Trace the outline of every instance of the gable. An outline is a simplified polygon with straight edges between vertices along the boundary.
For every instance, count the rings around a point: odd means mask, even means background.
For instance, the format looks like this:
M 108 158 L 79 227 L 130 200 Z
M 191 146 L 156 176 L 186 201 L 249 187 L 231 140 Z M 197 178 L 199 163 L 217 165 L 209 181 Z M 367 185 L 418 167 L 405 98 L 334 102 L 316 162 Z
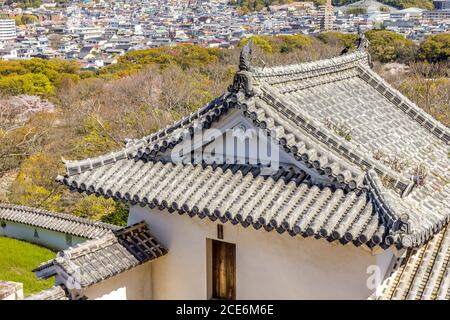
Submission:
M 237 164 L 248 165 L 259 167 L 266 169 L 263 175 L 269 176 L 277 172 L 280 168 L 293 169 L 298 172 L 302 171 L 307 173 L 315 183 L 330 184 L 333 182 L 327 176 L 293 156 L 292 153 L 287 152 L 280 143 L 268 135 L 266 131 L 258 127 L 238 109 L 231 109 L 228 113 L 224 115 L 208 129 L 199 130 L 192 137 L 188 136 L 173 148 L 160 155 L 159 159 L 176 163 L 195 163 L 199 164 L 203 163 L 211 165 Z

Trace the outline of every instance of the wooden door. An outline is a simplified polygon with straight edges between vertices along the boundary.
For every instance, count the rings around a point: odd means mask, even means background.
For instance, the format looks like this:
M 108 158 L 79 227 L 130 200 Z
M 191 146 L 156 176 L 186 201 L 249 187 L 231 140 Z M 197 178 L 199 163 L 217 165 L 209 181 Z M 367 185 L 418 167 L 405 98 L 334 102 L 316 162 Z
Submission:
M 235 244 L 228 243 L 220 241 L 212 240 L 212 299 L 227 299 L 231 300 L 236 298 L 236 248 Z

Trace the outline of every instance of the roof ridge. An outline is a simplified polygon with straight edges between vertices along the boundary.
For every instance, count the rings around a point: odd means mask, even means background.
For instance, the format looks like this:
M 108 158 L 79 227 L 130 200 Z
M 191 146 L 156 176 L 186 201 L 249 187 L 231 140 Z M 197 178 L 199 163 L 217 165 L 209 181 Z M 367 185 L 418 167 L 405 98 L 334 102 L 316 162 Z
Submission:
M 70 247 L 66 249 L 59 252 L 55 258 L 56 262 L 69 260 L 72 258 L 80 257 L 85 255 L 90 252 L 94 252 L 103 249 L 103 248 L 115 243 L 118 242 L 116 235 L 112 232 L 109 232 L 97 239 L 88 240 L 82 243 L 77 244 L 75 247 Z M 88 252 L 86 248 L 93 249 Z
M 54 285 L 53 287 L 46 289 L 43 290 L 33 294 L 25 298 L 24 300 L 68 300 L 72 299 L 66 287 L 62 284 L 58 285 Z
M 291 105 L 290 101 L 279 95 L 269 86 L 261 86 L 260 91 L 259 98 L 278 111 L 284 112 L 284 116 L 288 119 L 294 121 L 298 128 L 305 132 L 318 143 L 324 144 L 328 148 L 336 151 L 347 160 L 355 164 L 359 167 L 365 167 L 374 168 L 379 175 L 391 177 L 395 182 L 395 186 L 403 191 L 409 186 L 409 180 L 404 177 L 382 163 L 376 162 L 366 156 L 360 151 L 356 149 L 336 134 L 327 128 L 321 123 L 312 119 L 304 113 L 298 110 L 295 113 L 291 110 L 285 107 L 285 105 Z
M 355 66 L 362 63 L 369 65 L 369 54 L 364 51 L 356 50 L 346 54 L 329 58 L 286 65 L 281 65 L 270 67 L 253 67 L 251 70 L 253 78 L 263 78 L 267 76 L 278 75 L 276 76 L 285 75 L 289 75 L 303 73 L 308 73 L 314 71 L 321 71 L 326 74 L 328 70 L 336 71 L 349 65 L 354 64 Z
M 153 158 L 158 154 L 179 143 L 183 140 L 185 136 L 200 128 L 205 127 L 218 120 L 220 116 L 228 111 L 229 105 L 225 98 L 229 96 L 227 92 L 196 111 L 176 122 L 172 125 L 160 130 L 153 134 L 139 139 L 127 141 L 125 147 L 117 151 L 113 151 L 96 157 L 72 161 L 63 160 L 66 168 L 66 172 L 69 176 L 87 171 L 107 164 L 114 163 L 120 160 L 131 158 L 139 159 L 143 157 L 148 158 Z
M 407 97 L 393 87 L 379 75 L 370 68 L 360 68 L 360 77 L 373 87 L 392 103 L 396 107 L 402 111 L 421 126 L 448 145 L 450 144 L 450 129 L 432 116 L 419 107 Z M 380 84 L 384 88 L 380 89 Z
M 332 168 L 333 165 L 338 166 L 346 166 L 346 163 L 333 154 L 327 156 L 327 160 L 322 159 L 326 146 L 323 146 L 311 137 L 305 135 L 305 138 L 300 141 L 300 138 L 296 139 L 296 133 L 288 133 L 278 130 L 279 134 L 274 134 L 281 125 L 287 132 L 293 131 L 290 124 L 286 125 L 282 125 L 270 114 L 271 110 L 264 108 L 263 104 L 267 104 L 270 108 L 269 100 L 259 97 L 255 104 L 248 107 L 248 117 L 253 121 L 255 125 L 263 129 L 270 131 L 272 136 L 279 141 L 279 143 L 293 153 L 297 160 L 310 164 L 316 169 L 323 169 L 328 176 L 335 176 L 342 175 L 342 181 L 351 184 L 352 189 L 357 188 L 360 184 L 364 175 L 362 171 L 360 173 L 354 172 L 361 169 L 358 166 L 356 170 L 347 166 L 346 171 L 350 172 L 343 175 L 344 170 L 336 170 L 339 168 Z M 315 143 L 315 147 L 307 148 L 310 143 Z M 258 111 L 257 105 L 261 106 L 260 110 L 264 112 Z M 329 164 L 329 170 L 324 166 Z M 308 125 L 309 120 L 303 122 Z M 360 179 L 356 176 L 360 174 Z M 279 125 L 275 126 L 277 121 Z M 298 116 L 296 115 L 290 118 Z
M 70 214 L 62 212 L 55 212 L 51 211 L 41 208 L 37 208 L 9 203 L 0 203 L 0 209 L 5 209 L 26 211 L 26 212 L 48 216 L 59 219 L 64 220 L 81 223 L 86 225 L 99 227 L 105 229 L 113 230 L 118 228 L 118 226 L 111 224 L 82 217 L 77 216 Z
M 380 213 L 385 226 L 389 228 L 392 232 L 395 239 L 400 236 L 399 240 L 403 247 L 411 247 L 416 244 L 411 234 L 411 229 L 409 221 L 409 215 L 406 213 L 398 213 L 393 200 L 388 192 L 387 193 L 376 171 L 372 169 L 367 171 L 366 178 L 366 182 L 370 187 L 370 191 L 369 193 L 376 208 Z
M 150 232 L 150 229 L 145 222 L 141 222 L 134 225 L 128 226 L 121 229 L 116 232 L 110 232 L 98 239 L 87 241 L 76 246 L 59 252 L 55 258 L 47 262 L 40 265 L 32 271 L 40 278 L 48 278 L 61 272 L 64 274 L 62 281 L 77 290 L 81 289 L 121 273 L 139 265 L 165 255 L 168 252 Z M 126 231 L 132 227 L 131 233 Z

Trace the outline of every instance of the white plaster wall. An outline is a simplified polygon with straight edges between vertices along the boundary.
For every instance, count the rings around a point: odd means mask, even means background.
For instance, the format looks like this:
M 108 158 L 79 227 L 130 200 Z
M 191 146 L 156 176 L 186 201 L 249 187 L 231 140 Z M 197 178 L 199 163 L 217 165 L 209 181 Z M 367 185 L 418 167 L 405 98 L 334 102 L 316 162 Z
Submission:
M 224 227 L 224 241 L 236 244 L 237 299 L 365 299 L 373 292 L 366 287 L 367 267 L 379 263 L 379 259 L 371 251 L 351 245 L 331 244 L 324 240 L 298 237 L 293 238 L 287 234 L 280 235 L 275 231 L 255 230 L 251 227 L 245 228 L 227 223 Z M 206 255 L 207 238 L 216 239 L 217 231 L 216 223 L 206 218 L 202 221 L 198 218 L 158 211 L 150 212 L 150 209 L 136 206 L 130 208 L 129 225 L 144 220 L 149 224 L 152 233 L 169 251 L 167 255 L 158 259 L 152 263 L 153 299 L 207 299 L 207 260 Z
M 152 287 L 151 266 L 152 262 L 148 262 L 144 264 L 125 272 L 108 279 L 85 289 L 81 292 L 90 300 L 152 300 Z
M 0 226 L 0 236 L 6 236 L 12 238 L 23 240 L 33 243 L 38 244 L 51 249 L 58 250 L 63 250 L 69 247 L 66 243 L 66 237 L 65 233 L 58 232 L 40 228 L 36 228 L 29 225 L 6 221 L 6 227 L 4 228 Z M 74 236 L 72 236 L 72 247 L 79 243 L 82 243 L 86 241 L 86 239 Z M 34 233 L 35 229 L 36 229 L 40 238 L 34 238 Z

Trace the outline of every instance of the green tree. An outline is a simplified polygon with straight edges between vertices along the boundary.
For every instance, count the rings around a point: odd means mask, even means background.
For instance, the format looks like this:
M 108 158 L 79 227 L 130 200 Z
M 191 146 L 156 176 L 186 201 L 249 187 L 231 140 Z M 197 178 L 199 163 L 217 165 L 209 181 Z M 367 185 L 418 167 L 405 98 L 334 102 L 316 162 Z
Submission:
M 33 24 L 38 22 L 38 18 L 36 16 L 28 14 L 23 14 L 25 15 L 16 15 L 14 18 L 15 21 L 18 26 L 22 25 Z
M 43 153 L 37 153 L 27 158 L 22 164 L 18 175 L 12 186 L 10 201 L 14 203 L 36 207 L 40 207 L 52 210 L 59 211 L 61 208 L 61 193 L 57 191 L 60 186 L 54 181 L 55 174 L 59 171 L 59 160 Z
M 94 194 L 89 196 L 82 196 L 75 204 L 74 208 L 72 212 L 75 215 L 80 216 L 85 218 L 89 218 L 97 220 L 101 220 L 105 216 L 109 215 L 115 212 L 116 208 L 116 202 L 111 199 L 106 199 L 102 197 L 96 197 Z
M 23 8 L 34 7 L 38 7 L 42 5 L 42 1 L 40 0 L 6 0 L 5 3 L 5 4 L 10 5 L 15 4 L 19 7 Z
M 77 62 L 55 59 L 49 60 L 35 59 L 20 61 L 0 61 L 0 93 L 12 95 L 21 94 L 52 94 L 54 88 L 59 86 L 64 79 L 71 78 L 75 83 L 83 77 L 89 76 L 80 71 L 79 65 Z
M 357 36 L 355 33 L 343 33 L 339 32 L 329 31 L 330 32 L 326 32 L 320 33 L 317 37 L 318 39 L 326 44 L 331 45 L 337 45 L 342 46 L 348 48 L 356 48 Z
M 4 94 L 11 95 L 27 94 L 32 95 L 44 95 L 52 93 L 53 89 L 52 85 L 48 78 L 43 74 L 37 73 L 39 74 L 12 75 L 14 76 L 4 77 L 0 79 L 0 92 Z
M 272 53 L 273 52 L 273 48 L 270 42 L 267 37 L 263 36 L 252 36 L 250 37 L 240 41 L 239 45 L 240 47 L 246 45 L 251 39 L 254 45 L 260 48 L 264 51 L 268 53 Z
M 350 15 L 362 15 L 367 14 L 367 9 L 362 7 L 352 7 L 346 10 L 346 14 Z
M 395 61 L 404 62 L 411 61 L 414 57 L 416 52 L 416 48 L 413 42 L 405 38 L 404 36 L 394 32 L 385 30 L 371 30 L 365 33 L 370 43 L 370 52 L 375 60 L 378 60 L 385 63 Z
M 427 60 L 428 62 L 432 62 L 447 61 L 450 56 L 450 33 L 443 33 L 428 37 L 422 42 L 419 49 L 418 58 L 422 60 Z
M 275 37 L 275 40 L 280 40 L 283 42 L 282 43 L 279 50 L 282 54 L 283 53 L 291 52 L 297 49 L 303 49 L 312 45 L 312 38 L 304 35 L 294 35 L 290 36 L 279 36 Z

